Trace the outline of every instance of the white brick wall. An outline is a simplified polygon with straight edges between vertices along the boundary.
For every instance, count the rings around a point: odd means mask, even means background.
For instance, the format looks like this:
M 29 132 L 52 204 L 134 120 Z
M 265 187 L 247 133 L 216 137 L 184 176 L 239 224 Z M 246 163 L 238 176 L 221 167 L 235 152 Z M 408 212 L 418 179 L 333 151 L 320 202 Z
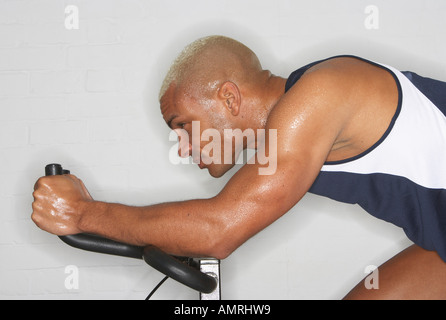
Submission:
M 5 72 L 0 75 L 0 95 L 5 97 L 10 96 L 26 96 L 29 92 L 29 74 L 25 72 Z
M 140 262 L 82 252 L 67 247 L 56 238 L 39 230 L 30 220 L 33 185 L 47 163 L 61 162 L 84 180 L 93 196 L 101 200 L 140 205 L 214 195 L 224 184 L 225 179 L 217 182 L 192 166 L 178 167 L 168 164 L 168 153 L 172 143 L 168 141 L 168 131 L 160 116 L 157 95 L 161 80 L 170 62 L 185 44 L 203 35 L 224 34 L 242 40 L 257 51 L 265 67 L 285 77 L 303 63 L 341 53 L 356 54 L 445 80 L 446 61 L 444 1 L 434 0 L 359 1 L 231 0 L 218 1 L 210 0 L 0 0 L 0 299 L 91 299 L 142 299 L 163 276 Z M 367 217 L 358 208 L 341 205 L 308 196 L 293 212 L 246 244 L 223 263 L 223 294 L 226 299 L 253 298 L 339 298 L 363 277 L 364 266 L 382 262 L 406 244 L 400 231 Z M 195 299 L 197 294 L 169 281 L 156 297 L 170 299 Z M 364 28 L 364 8 L 372 3 L 380 8 L 381 27 L 373 32 Z M 67 30 L 64 25 L 66 5 L 76 5 L 79 9 L 79 30 Z M 64 284 L 68 264 L 79 267 L 79 290 L 68 290 Z

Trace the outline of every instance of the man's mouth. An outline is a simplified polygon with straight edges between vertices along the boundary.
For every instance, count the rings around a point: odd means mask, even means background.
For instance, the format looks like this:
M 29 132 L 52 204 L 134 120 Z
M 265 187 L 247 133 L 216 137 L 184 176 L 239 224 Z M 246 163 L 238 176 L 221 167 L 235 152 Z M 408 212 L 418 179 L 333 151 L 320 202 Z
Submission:
M 193 158 L 193 163 L 197 164 L 200 169 L 204 169 L 206 166 L 203 162 L 201 158 Z

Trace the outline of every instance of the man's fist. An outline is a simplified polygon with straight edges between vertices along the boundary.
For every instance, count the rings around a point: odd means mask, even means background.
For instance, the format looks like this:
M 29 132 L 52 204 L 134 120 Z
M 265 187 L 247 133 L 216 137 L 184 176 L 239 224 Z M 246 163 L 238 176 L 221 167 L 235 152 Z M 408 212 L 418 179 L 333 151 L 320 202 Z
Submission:
M 87 204 L 93 200 L 82 181 L 77 178 L 73 175 L 61 175 L 57 176 L 49 176 L 40 178 L 35 184 L 33 193 L 34 201 L 32 205 L 33 210 L 32 219 L 39 228 L 56 235 L 61 236 L 76 234 L 83 232 L 79 227 L 79 223 L 86 208 Z

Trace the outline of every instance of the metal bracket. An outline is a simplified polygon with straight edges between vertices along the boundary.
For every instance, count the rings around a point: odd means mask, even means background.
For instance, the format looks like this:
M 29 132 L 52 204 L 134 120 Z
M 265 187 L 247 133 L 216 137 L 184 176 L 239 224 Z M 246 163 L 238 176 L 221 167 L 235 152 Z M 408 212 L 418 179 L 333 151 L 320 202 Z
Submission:
M 221 300 L 221 288 L 220 265 L 220 260 L 212 259 L 201 259 L 199 262 L 199 267 L 201 272 L 205 273 L 217 279 L 217 287 L 212 293 L 208 294 L 200 293 L 200 300 Z

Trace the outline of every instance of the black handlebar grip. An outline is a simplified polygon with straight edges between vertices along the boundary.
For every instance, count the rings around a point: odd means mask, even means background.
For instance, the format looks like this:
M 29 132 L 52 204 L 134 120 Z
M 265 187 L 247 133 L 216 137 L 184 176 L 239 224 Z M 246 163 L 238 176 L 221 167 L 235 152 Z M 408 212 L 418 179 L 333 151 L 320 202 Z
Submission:
M 45 175 L 47 176 L 62 175 L 63 173 L 63 169 L 61 165 L 59 164 L 50 164 L 45 167 Z
M 92 252 L 112 255 L 130 258 L 142 259 L 143 255 L 143 247 L 134 246 L 118 242 L 105 238 L 93 235 L 87 234 L 80 234 L 76 235 L 63 236 L 59 237 L 62 241 L 72 247 Z
M 63 236 L 59 237 L 63 242 L 75 248 L 93 252 L 113 255 L 132 258 L 141 259 L 143 258 L 143 254 L 144 248 L 121 243 L 105 238 L 88 234 L 79 234 L 77 235 Z M 70 170 L 66 170 L 59 164 L 50 164 L 45 167 L 45 175 L 49 176 L 69 174 Z

